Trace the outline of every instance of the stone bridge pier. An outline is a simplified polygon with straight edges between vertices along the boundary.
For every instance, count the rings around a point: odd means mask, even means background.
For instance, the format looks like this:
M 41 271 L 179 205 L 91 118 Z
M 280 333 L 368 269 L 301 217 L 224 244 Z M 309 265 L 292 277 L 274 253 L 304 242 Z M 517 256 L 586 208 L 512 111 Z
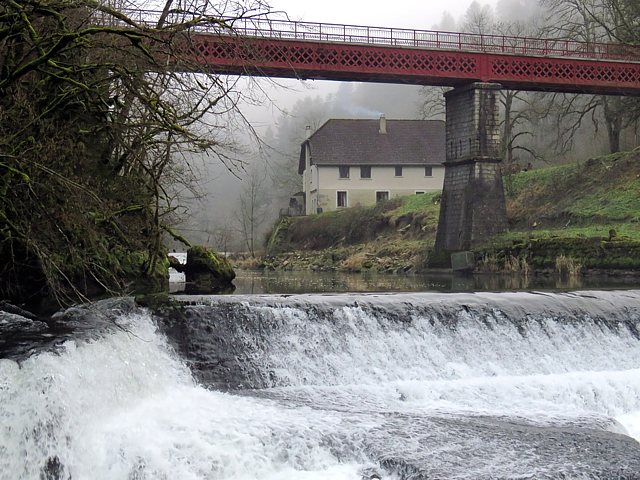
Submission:
M 435 247 L 436 254 L 472 249 L 490 236 L 507 230 L 506 208 L 501 172 L 500 135 L 498 97 L 501 85 L 494 83 L 475 83 L 456 88 L 446 93 L 446 152 L 445 175 Z

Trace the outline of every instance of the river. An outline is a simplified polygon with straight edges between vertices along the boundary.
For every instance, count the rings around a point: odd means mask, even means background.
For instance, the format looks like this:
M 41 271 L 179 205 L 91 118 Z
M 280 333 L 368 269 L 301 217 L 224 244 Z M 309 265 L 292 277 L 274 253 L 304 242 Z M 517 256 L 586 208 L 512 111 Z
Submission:
M 127 479 L 313 480 L 488 479 L 640 479 L 640 290 L 588 290 L 579 292 L 357 293 L 175 297 L 181 306 L 153 314 L 126 301 L 72 309 L 58 317 L 77 329 L 62 340 L 19 356 L 0 359 L 0 479 Z M 0 324 L 18 320 L 16 315 L 3 315 Z M 96 321 L 100 328 L 77 328 Z

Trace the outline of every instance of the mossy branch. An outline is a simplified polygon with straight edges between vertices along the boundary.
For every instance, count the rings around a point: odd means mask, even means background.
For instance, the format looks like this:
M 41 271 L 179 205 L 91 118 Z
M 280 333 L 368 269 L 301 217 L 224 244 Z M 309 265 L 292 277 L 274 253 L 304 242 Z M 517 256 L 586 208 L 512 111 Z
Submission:
M 190 249 L 193 245 L 183 236 L 178 233 L 169 226 L 165 224 L 161 224 L 161 228 L 175 240 L 181 243 Z

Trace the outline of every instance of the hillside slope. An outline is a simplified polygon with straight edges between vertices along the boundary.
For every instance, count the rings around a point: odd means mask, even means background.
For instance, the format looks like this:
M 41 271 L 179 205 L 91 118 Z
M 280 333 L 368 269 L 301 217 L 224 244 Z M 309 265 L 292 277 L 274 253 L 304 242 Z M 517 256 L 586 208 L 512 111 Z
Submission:
M 582 234 L 608 233 L 608 226 L 617 226 L 620 232 L 635 238 L 640 238 L 640 157 L 640 151 L 634 151 L 593 158 L 581 163 L 575 163 L 525 172 L 513 176 L 507 190 L 507 209 L 512 230 L 517 232 L 529 229 L 546 230 L 562 230 L 570 236 L 572 231 L 584 230 Z
M 510 231 L 493 239 L 481 248 L 476 249 L 479 270 L 555 269 L 559 258 L 568 259 L 584 269 L 640 269 L 640 149 L 632 152 L 620 153 L 565 165 L 532 170 L 505 177 L 505 189 Z M 270 239 L 264 264 L 266 268 L 361 271 L 420 271 L 425 269 L 435 240 L 439 211 L 440 194 L 425 194 L 396 199 L 371 207 L 359 207 L 306 217 L 286 218 L 276 225 Z
M 428 249 L 433 245 L 438 221 L 440 193 L 409 196 L 380 203 L 372 207 L 356 207 L 312 216 L 284 218 L 274 228 L 267 246 L 267 256 L 264 263 L 267 268 L 360 271 L 364 270 L 387 271 L 415 271 L 425 267 Z

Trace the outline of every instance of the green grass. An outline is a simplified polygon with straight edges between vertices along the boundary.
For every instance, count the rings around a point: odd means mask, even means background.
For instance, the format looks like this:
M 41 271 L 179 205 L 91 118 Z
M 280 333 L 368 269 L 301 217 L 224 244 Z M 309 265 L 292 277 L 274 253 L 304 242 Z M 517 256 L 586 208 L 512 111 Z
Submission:
M 570 228 L 530 230 L 529 231 L 515 230 L 497 236 L 492 239 L 493 246 L 510 244 L 517 241 L 522 241 L 530 239 L 575 238 L 600 238 L 609 239 L 609 230 L 614 229 L 616 233 L 616 238 L 640 241 L 640 224 L 636 223 L 618 223 L 620 224 L 597 225 Z
M 615 222 L 633 220 L 637 221 L 640 215 L 640 182 L 636 180 L 622 185 L 614 186 L 608 189 L 603 187 L 597 188 L 595 192 L 591 194 L 587 194 L 577 199 L 572 205 L 568 206 L 567 211 L 574 216 L 587 218 L 592 217 L 599 217 Z
M 518 173 L 505 180 L 511 184 L 506 190 L 508 216 L 511 227 L 509 232 L 493 238 L 487 246 L 493 248 L 508 248 L 513 245 L 531 240 L 550 241 L 562 244 L 566 241 L 581 240 L 587 242 L 600 239 L 609 240 L 611 230 L 615 230 L 615 239 L 636 242 L 640 241 L 640 152 L 625 152 L 594 158 L 581 162 Z
M 390 211 L 389 213 L 395 216 L 401 216 L 409 213 L 426 212 L 439 212 L 439 200 L 441 196 L 441 192 L 433 192 L 417 195 L 413 195 L 402 197 L 400 206 L 395 209 Z
M 505 179 L 507 195 L 515 197 L 528 190 L 534 185 L 545 188 L 551 188 L 557 183 L 557 179 L 574 175 L 578 167 L 576 164 L 567 164 L 558 166 L 542 168 L 514 174 Z
M 506 179 L 507 204 L 510 223 L 516 230 L 521 230 L 536 223 L 545 228 L 561 228 L 566 226 L 611 225 L 622 223 L 637 222 L 640 217 L 640 152 L 627 152 L 590 159 L 584 162 L 523 172 Z

